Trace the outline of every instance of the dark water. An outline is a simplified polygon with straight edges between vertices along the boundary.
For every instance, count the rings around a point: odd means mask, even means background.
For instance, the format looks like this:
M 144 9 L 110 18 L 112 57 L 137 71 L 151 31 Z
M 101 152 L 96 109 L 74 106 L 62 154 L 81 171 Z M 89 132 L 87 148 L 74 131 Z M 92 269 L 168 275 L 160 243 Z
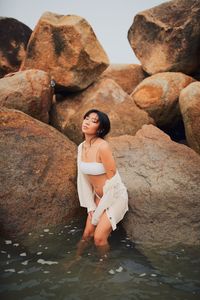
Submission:
M 77 244 L 82 234 L 83 227 L 78 221 L 69 224 L 61 228 L 45 228 L 36 237 L 29 233 L 29 239 L 25 246 L 16 241 L 4 238 L 0 240 L 0 265 L 1 269 L 0 282 L 0 299 L 4 300 L 27 299 L 25 300 L 62 299 L 104 299 L 130 299 L 143 300 L 148 299 L 171 300 L 175 299 L 186 300 L 200 299 L 200 248 L 181 248 L 170 250 L 155 249 L 147 251 L 146 255 L 139 252 L 124 234 L 121 229 L 116 230 L 112 235 L 110 239 L 111 249 L 107 258 L 101 258 L 98 253 L 95 247 L 91 245 L 86 249 L 81 259 L 76 261 L 75 256 Z

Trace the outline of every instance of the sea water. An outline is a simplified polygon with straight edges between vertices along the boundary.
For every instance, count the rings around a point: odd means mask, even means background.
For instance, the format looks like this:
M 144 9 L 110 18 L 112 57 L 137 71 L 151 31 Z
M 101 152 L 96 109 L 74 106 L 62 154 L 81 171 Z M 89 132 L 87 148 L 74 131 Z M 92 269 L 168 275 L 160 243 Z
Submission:
M 78 260 L 76 256 L 77 246 L 83 231 L 83 224 L 77 220 L 61 227 L 51 228 L 44 228 L 36 234 L 30 232 L 28 240 L 26 244 L 6 237 L 0 239 L 0 266 L 1 270 L 0 281 L 0 300 L 13 300 L 17 299 L 22 300 L 66 299 L 77 300 L 92 299 L 96 300 L 101 299 L 119 299 L 144 300 L 148 299 L 159 300 L 200 300 L 200 252 L 198 247 L 178 247 L 175 249 L 152 249 L 145 252 L 138 250 L 125 234 L 120 226 L 109 238 L 110 248 L 108 255 L 101 256 L 93 244 L 89 245 Z

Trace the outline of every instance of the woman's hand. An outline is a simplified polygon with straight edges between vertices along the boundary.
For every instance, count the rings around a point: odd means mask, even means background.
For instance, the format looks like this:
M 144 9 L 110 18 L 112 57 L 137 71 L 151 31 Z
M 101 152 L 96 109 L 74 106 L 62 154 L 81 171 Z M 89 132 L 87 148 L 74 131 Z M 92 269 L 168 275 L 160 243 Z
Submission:
M 88 213 L 89 218 L 90 217 L 91 220 L 94 212 L 95 211 L 91 211 L 89 212 Z

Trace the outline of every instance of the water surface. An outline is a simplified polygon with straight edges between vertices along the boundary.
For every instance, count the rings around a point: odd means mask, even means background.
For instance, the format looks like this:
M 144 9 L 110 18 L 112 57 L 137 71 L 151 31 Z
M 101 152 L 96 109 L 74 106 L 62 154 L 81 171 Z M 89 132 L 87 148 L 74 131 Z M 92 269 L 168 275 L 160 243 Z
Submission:
M 65 299 L 70 300 L 87 299 L 119 299 L 144 300 L 148 299 L 161 300 L 195 300 L 200 299 L 200 253 L 199 248 L 195 247 L 191 248 L 181 247 L 172 250 L 154 249 L 147 252 L 146 256 L 139 251 L 134 246 L 125 235 L 122 229 L 118 229 L 111 235 L 110 240 L 111 249 L 107 258 L 101 258 L 94 245 L 90 245 L 83 254 L 80 260 L 75 260 L 76 254 L 77 244 L 81 237 L 83 229 L 83 225 L 79 221 L 75 221 L 65 226 L 54 228 L 45 228 L 36 235 L 29 233 L 29 239 L 25 246 L 16 240 L 12 240 L 8 238 L 1 238 L 0 243 L 0 265 L 1 269 L 0 280 L 0 299 L 3 300 L 24 300 Z

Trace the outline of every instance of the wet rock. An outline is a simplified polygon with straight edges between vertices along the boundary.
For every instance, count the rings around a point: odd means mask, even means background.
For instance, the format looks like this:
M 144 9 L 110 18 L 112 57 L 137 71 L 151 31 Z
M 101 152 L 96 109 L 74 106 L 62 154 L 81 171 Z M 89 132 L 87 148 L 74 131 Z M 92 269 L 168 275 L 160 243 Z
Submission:
M 49 121 L 49 112 L 51 105 L 52 101 L 53 93 L 52 89 L 50 85 L 51 78 L 46 72 L 39 70 L 26 70 L 28 71 L 18 72 L 13 76 L 0 79 L 0 107 L 4 106 L 4 107 L 16 109 L 22 111 L 27 114 L 41 121 L 48 123 Z
M 200 9 L 200 4 L 199 0 L 176 0 L 170 1 L 139 13 L 135 17 L 133 23 L 130 28 L 128 34 L 128 40 L 137 57 L 140 61 L 144 70 L 149 74 L 154 74 L 160 72 L 172 71 L 190 74 L 198 69 L 200 62 L 199 50 L 200 46 L 200 25 L 199 21 Z
M 189 84 L 195 80 L 193 78 L 184 74 L 176 72 L 163 72 L 151 76 L 143 80 L 135 89 L 131 95 L 132 98 L 138 107 L 148 112 L 151 117 L 155 120 L 157 126 L 161 127 L 165 126 L 173 127 L 181 118 L 180 110 L 179 105 L 178 98 L 181 91 L 184 88 Z
M 21 22 L 13 18 L 0 17 L 0 78 L 8 73 L 18 71 L 22 61 L 25 56 L 27 44 L 31 34 L 32 30 L 27 26 Z
M 47 228 L 54 225 L 63 224 L 71 220 L 79 205 L 76 189 L 76 155 L 77 147 L 70 140 L 55 129 L 50 126 L 32 118 L 20 111 L 0 108 L 0 130 L 1 134 L 0 145 L 0 159 L 1 163 L 0 178 L 0 219 L 1 231 L 20 237 L 29 233 L 37 231 L 42 228 Z
M 153 125 L 145 125 L 133 136 L 123 136 L 110 138 L 110 142 L 112 146 L 117 163 L 118 168 L 124 182 L 128 189 L 129 199 L 129 210 L 123 222 L 124 227 L 131 240 L 142 247 L 154 246 L 159 245 L 168 247 L 179 244 L 200 245 L 200 238 L 199 234 L 200 226 L 200 218 L 199 214 L 200 204 L 199 198 L 200 192 L 200 156 L 187 146 L 175 143 L 164 133 Z
M 83 92 L 76 95 L 67 97 L 64 102 L 55 105 L 54 110 L 50 113 L 57 115 L 54 119 L 53 126 L 57 127 L 72 140 L 77 144 L 81 142 L 83 138 L 81 127 L 84 114 L 90 109 L 95 108 L 103 111 L 108 114 L 111 122 L 111 131 L 110 135 L 115 136 L 123 134 L 130 134 L 134 135 L 142 126 L 144 124 L 148 124 L 153 123 L 153 121 L 146 112 L 138 108 L 130 97 L 117 83 L 110 79 L 103 79 L 98 82 Z
M 198 153 L 200 154 L 200 82 L 194 82 L 189 85 L 184 89 L 181 91 L 179 99 L 180 107 L 185 127 L 187 141 L 188 145 Z
M 43 70 L 50 73 L 52 78 L 61 89 L 76 90 L 81 90 L 85 88 L 95 81 L 106 68 L 109 63 L 108 58 L 91 27 L 86 20 L 78 16 L 72 15 L 65 16 L 47 12 L 43 14 L 33 32 L 27 47 L 27 53 L 22 65 L 22 69 L 30 69 L 34 68 Z
M 103 78 L 108 78 L 114 80 L 118 85 L 122 87 L 122 88 L 127 94 L 131 94 L 137 85 L 147 76 L 140 65 L 134 64 L 111 64 L 102 74 L 100 77 Z

